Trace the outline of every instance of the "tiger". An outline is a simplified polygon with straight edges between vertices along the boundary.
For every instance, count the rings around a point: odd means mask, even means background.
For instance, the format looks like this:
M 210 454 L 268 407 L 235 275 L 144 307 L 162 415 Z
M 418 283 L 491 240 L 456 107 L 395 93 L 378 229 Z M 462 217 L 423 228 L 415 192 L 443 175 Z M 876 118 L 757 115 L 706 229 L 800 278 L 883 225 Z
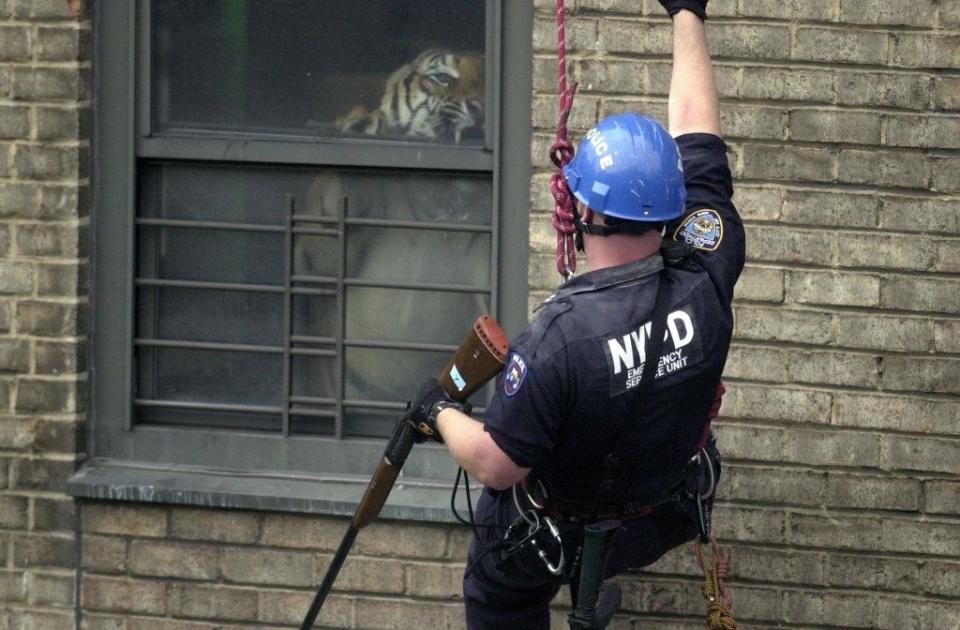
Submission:
M 444 49 L 431 49 L 420 54 L 412 61 L 394 70 L 387 78 L 379 109 L 370 110 L 362 105 L 356 105 L 345 115 L 336 120 L 336 127 L 340 132 L 370 135 L 398 134 L 410 137 L 434 140 L 452 140 L 459 145 L 465 131 L 482 128 L 484 111 L 484 57 L 476 54 L 460 54 Z

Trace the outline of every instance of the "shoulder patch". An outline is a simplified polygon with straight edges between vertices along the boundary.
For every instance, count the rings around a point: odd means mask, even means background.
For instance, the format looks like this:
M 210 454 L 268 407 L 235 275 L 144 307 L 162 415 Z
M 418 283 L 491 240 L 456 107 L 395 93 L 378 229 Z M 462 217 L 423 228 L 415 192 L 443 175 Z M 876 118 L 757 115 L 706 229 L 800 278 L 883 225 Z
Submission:
M 510 356 L 504 372 L 503 387 L 505 395 L 509 397 L 514 395 L 518 392 L 524 381 L 527 373 L 527 366 L 526 362 L 520 354 L 516 352 L 512 352 Z
M 724 234 L 723 220 L 715 209 L 705 208 L 693 212 L 683 221 L 674 234 L 674 240 L 682 240 L 694 248 L 705 251 L 715 251 L 722 241 Z

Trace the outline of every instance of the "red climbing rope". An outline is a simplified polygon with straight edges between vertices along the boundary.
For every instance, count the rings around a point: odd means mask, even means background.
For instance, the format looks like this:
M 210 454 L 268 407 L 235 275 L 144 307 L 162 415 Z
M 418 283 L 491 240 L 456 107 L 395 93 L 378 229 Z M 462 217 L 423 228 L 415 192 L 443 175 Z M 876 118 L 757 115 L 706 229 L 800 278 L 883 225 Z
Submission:
M 555 140 L 550 149 L 550 158 L 558 170 L 551 177 L 551 192 L 555 201 L 552 223 L 557 233 L 556 258 L 557 270 L 565 280 L 572 276 L 576 268 L 576 253 L 574 245 L 574 206 L 573 199 L 562 172 L 561 168 L 573 158 L 574 146 L 567 138 L 567 125 L 578 83 L 573 82 L 568 90 L 566 76 L 566 57 L 564 0 L 557 0 L 557 10 L 556 14 L 557 26 L 559 116 Z

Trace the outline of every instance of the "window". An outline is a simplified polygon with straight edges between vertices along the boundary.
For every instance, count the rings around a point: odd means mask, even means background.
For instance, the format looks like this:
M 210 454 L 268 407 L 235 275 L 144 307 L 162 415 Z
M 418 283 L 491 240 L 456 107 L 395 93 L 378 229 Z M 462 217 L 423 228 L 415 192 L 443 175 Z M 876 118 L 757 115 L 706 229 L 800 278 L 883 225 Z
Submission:
M 93 401 L 90 448 L 94 464 L 106 462 L 321 475 L 360 475 L 372 469 L 397 416 L 422 379 L 439 371 L 478 314 L 493 313 L 508 331 L 522 325 L 526 309 L 526 210 L 529 182 L 529 71 L 501 73 L 501 57 L 530 59 L 531 7 L 494 0 L 326 0 L 141 1 L 134 3 L 104 1 L 97 17 L 94 255 Z M 445 478 L 453 466 L 442 448 L 419 448 L 405 469 L 407 478 Z

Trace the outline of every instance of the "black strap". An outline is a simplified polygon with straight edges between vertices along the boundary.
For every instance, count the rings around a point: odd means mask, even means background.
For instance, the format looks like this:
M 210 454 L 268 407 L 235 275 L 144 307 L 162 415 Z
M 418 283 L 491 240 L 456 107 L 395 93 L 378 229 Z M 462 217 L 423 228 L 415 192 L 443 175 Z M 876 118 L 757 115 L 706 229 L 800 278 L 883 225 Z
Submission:
M 669 306 L 667 267 L 658 274 L 658 287 L 651 318 L 651 332 L 650 337 L 652 344 L 647 353 L 640 381 L 634 392 L 635 396 L 644 397 L 652 390 L 666 332 L 667 311 Z M 589 511 L 590 517 L 587 522 L 593 522 L 602 503 L 601 499 L 615 481 L 613 473 L 619 463 L 620 457 L 619 452 L 628 423 L 625 418 L 621 423 L 613 448 L 604 461 L 601 481 Z

